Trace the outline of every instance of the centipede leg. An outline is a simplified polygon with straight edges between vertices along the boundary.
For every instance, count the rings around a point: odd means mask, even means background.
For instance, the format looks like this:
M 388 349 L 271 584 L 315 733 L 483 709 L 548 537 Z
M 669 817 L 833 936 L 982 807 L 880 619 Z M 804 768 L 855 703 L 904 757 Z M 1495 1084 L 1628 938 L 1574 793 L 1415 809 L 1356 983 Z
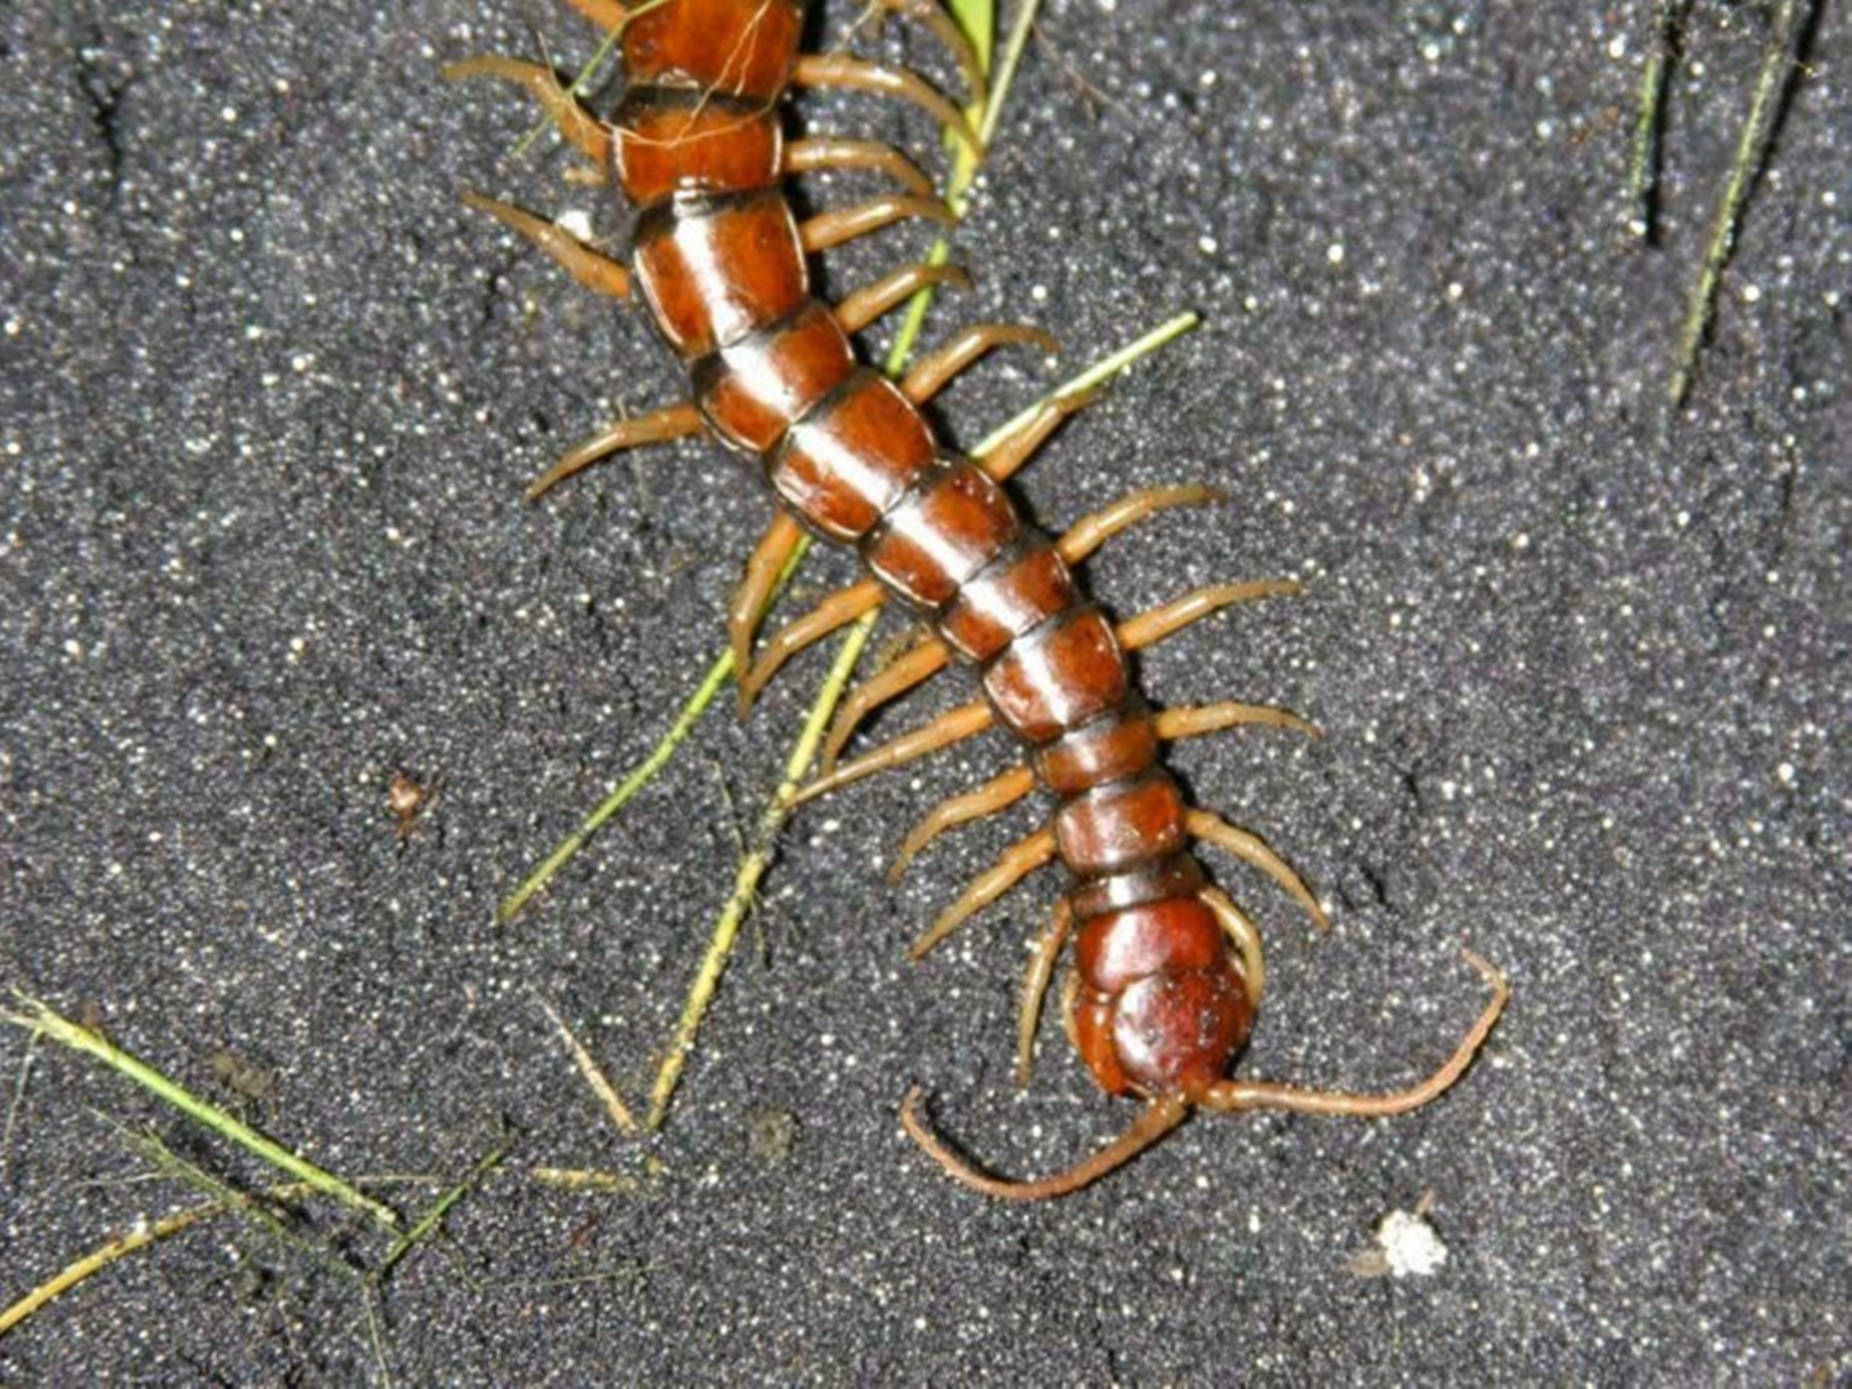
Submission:
M 1059 344 L 1053 335 L 1032 326 L 995 323 L 982 323 L 966 328 L 948 342 L 921 359 L 901 380 L 901 391 L 917 405 L 931 399 L 952 379 L 980 357 L 1001 346 L 1032 342 L 1051 355 L 1059 352 Z
M 1315 725 L 1288 710 L 1273 706 L 1227 701 L 1211 705 L 1165 709 L 1155 716 L 1157 735 L 1167 741 L 1179 740 L 1242 725 L 1260 725 L 1285 728 L 1315 739 L 1322 737 L 1322 731 Z
M 1255 923 L 1220 888 L 1206 887 L 1198 895 L 1216 918 L 1221 927 L 1242 957 L 1242 975 L 1251 1008 L 1258 1013 L 1265 982 L 1265 967 L 1262 943 Z
M 959 68 L 968 88 L 968 105 L 981 109 L 987 100 L 988 86 L 984 67 L 968 37 L 937 0 L 870 0 L 870 7 L 899 14 L 922 23 L 945 45 Z
M 862 718 L 879 705 L 901 695 L 941 669 L 949 658 L 943 643 L 933 637 L 849 693 L 838 712 L 825 743 L 822 765 L 823 783 L 806 787 L 805 798 L 906 760 L 887 756 L 885 744 L 840 770 L 836 764 L 840 751 Z M 1120 643 L 1129 650 L 1148 645 L 1226 605 L 1299 591 L 1296 582 L 1280 580 L 1208 587 L 1125 621 L 1116 628 Z M 1178 738 L 1242 723 L 1273 723 L 1317 734 L 1315 727 L 1281 709 L 1231 703 L 1173 712 L 1171 722 Z M 989 726 L 989 720 L 971 727 L 972 734 Z M 945 744 L 935 744 L 911 755 L 918 756 Z M 982 706 L 963 706 L 953 713 Z M 1097 521 L 1103 512 L 1087 520 Z
M 971 289 L 971 279 L 963 269 L 955 266 L 917 263 L 897 270 L 870 285 L 858 289 L 845 296 L 835 307 L 835 318 L 846 332 L 857 332 L 929 285 L 950 284 L 967 291 Z
M 917 759 L 989 728 L 994 719 L 990 707 L 981 700 L 949 709 L 923 726 L 899 736 L 844 765 L 806 784 L 793 800 L 794 804 L 810 800 L 870 775 Z
M 616 0 L 565 0 L 570 7 L 602 29 L 609 31 L 619 29 L 628 19 L 627 7 Z
M 584 109 L 558 79 L 550 65 L 496 55 L 481 55 L 444 66 L 440 73 L 446 80 L 457 81 L 483 75 L 515 83 L 527 89 L 567 142 L 601 169 L 608 169 L 611 155 L 610 130 Z
M 940 913 L 928 929 L 909 949 L 909 957 L 917 961 L 972 915 L 1007 892 L 1029 874 L 1053 861 L 1058 850 L 1052 829 L 1043 828 L 1020 840 L 1005 851 L 991 868 L 972 881 L 957 900 Z
M 649 443 L 662 442 L 699 433 L 705 426 L 695 405 L 684 403 L 658 409 L 647 414 L 615 422 L 599 433 L 577 445 L 531 482 L 523 494 L 532 503 L 557 484 L 612 453 Z
M 1185 813 L 1185 828 L 1195 837 L 1215 845 L 1268 875 L 1302 906 L 1320 929 L 1328 929 L 1329 921 L 1321 905 L 1302 877 L 1273 851 L 1258 835 L 1229 824 L 1210 812 L 1198 809 Z
M 780 511 L 769 524 L 748 560 L 742 580 L 729 605 L 727 627 L 737 681 L 741 683 L 741 713 L 751 704 L 743 679 L 751 656 L 752 639 L 782 572 L 803 537 L 801 525 L 786 512 Z
M 630 273 L 621 263 L 595 250 L 560 227 L 517 206 L 465 189 L 460 196 L 469 207 L 487 213 L 531 242 L 581 284 L 597 292 L 626 300 L 631 294 Z
M 1025 420 L 989 449 L 974 455 L 987 474 L 997 481 L 1006 480 L 1025 464 L 1064 420 L 1091 402 L 1097 392 L 1084 392 L 1057 396 L 1038 405 Z
M 816 214 L 799 225 L 799 238 L 805 252 L 819 252 L 879 230 L 909 217 L 918 217 L 943 223 L 954 222 L 956 218 L 949 208 L 939 200 L 908 195 L 890 194 L 848 207 Z
M 792 142 L 784 148 L 783 172 L 788 175 L 801 175 L 825 170 L 852 169 L 872 170 L 887 174 L 918 196 L 932 197 L 934 184 L 907 156 L 889 144 L 868 140 L 824 137 L 813 137 Z
M 1067 563 L 1076 564 L 1113 536 L 1132 525 L 1158 512 L 1176 507 L 1225 501 L 1226 494 L 1216 488 L 1202 484 L 1181 484 L 1136 490 L 1110 506 L 1083 518 L 1068 529 L 1056 543 L 1056 549 Z
M 916 1087 L 903 1100 L 900 1119 L 910 1136 L 953 1178 L 969 1188 L 998 1199 L 1016 1201 L 1052 1199 L 1075 1192 L 1126 1164 L 1182 1123 L 1190 1112 L 1190 1102 L 1175 1094 L 1152 1099 L 1118 1138 L 1064 1172 L 1031 1181 L 1010 1181 L 987 1176 L 953 1152 L 917 1114 L 921 1091 Z
M 1125 622 L 1118 629 L 1120 640 L 1128 650 L 1150 645 L 1227 606 L 1269 597 L 1297 595 L 1302 589 L 1297 582 L 1289 580 L 1259 580 L 1245 583 L 1207 586 Z
M 1210 1087 L 1198 1100 L 1204 1107 L 1225 1112 L 1253 1109 L 1277 1109 L 1306 1114 L 1381 1117 L 1399 1114 L 1423 1106 L 1448 1090 L 1465 1072 L 1498 1019 L 1509 997 L 1509 986 L 1500 972 L 1472 950 L 1463 950 L 1466 959 L 1491 987 L 1494 996 L 1446 1062 L 1417 1085 L 1381 1095 L 1305 1089 L 1283 1084 L 1246 1080 L 1223 1080 Z
M 1026 764 L 1015 765 L 974 790 L 943 799 L 909 832 L 889 872 L 889 881 L 898 881 L 913 858 L 941 833 L 1007 808 L 1034 787 L 1034 774 Z M 1210 706 L 1177 708 L 1159 712 L 1154 719 L 1157 736 L 1168 742 L 1248 723 L 1289 728 L 1317 738 L 1320 730 L 1290 712 L 1270 706 L 1229 702 Z M 827 785 L 815 782 L 802 793 L 805 799 L 851 780 L 896 764 L 897 758 L 885 758 L 877 765 L 863 765 L 895 745 L 891 742 L 832 772 Z M 970 714 L 973 734 L 990 726 L 990 718 L 978 723 L 976 713 L 987 706 L 972 703 L 947 714 Z
M 913 73 L 840 54 L 812 54 L 799 57 L 792 74 L 794 86 L 847 88 L 896 97 L 918 106 L 964 143 L 973 155 L 982 157 L 983 145 L 964 113 L 950 100 Z
M 862 580 L 831 593 L 807 614 L 784 625 L 775 632 L 739 681 L 742 716 L 784 662 L 799 651 L 878 606 L 884 601 L 884 590 L 876 580 Z
M 1057 905 L 1048 925 L 1037 941 L 1025 974 L 1020 994 L 1018 1024 L 1016 1078 L 1019 1088 L 1027 1088 L 1031 1072 L 1035 1037 L 1045 995 L 1061 951 L 1072 929 L 1074 914 L 1065 896 Z
M 949 659 L 947 648 L 935 637 L 921 643 L 874 676 L 854 688 L 845 698 L 832 724 L 825 742 L 821 766 L 825 775 L 833 771 L 840 751 L 859 723 L 873 709 L 911 689 L 944 667 Z
M 947 830 L 1006 809 L 1034 789 L 1035 776 L 1028 766 L 1019 764 L 1008 769 L 971 791 L 943 799 L 908 832 L 888 872 L 889 883 L 897 883 L 915 856 L 940 834 Z

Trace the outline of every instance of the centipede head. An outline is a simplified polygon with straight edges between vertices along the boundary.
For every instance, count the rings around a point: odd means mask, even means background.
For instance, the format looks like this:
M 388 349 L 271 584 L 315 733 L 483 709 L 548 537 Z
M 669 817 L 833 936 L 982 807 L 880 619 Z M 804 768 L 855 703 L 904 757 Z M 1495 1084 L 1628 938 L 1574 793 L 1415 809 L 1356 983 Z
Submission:
M 1101 1087 L 1113 1094 L 1178 1095 L 1193 1100 L 1222 1078 L 1248 1039 L 1254 1020 L 1254 999 L 1212 909 L 1197 896 L 1181 896 L 1102 912 L 1082 925 L 1075 947 L 1075 986 L 1067 996 L 1068 1022 L 1074 1042 Z
M 1145 975 L 1114 997 L 1101 998 L 1082 987 L 1073 997 L 1071 1024 L 1080 1053 L 1101 1087 L 1114 1094 L 1178 1095 L 1194 1100 L 1223 1078 L 1248 1040 L 1254 1021 L 1254 1009 L 1237 967 L 1227 958 L 1207 967 Z

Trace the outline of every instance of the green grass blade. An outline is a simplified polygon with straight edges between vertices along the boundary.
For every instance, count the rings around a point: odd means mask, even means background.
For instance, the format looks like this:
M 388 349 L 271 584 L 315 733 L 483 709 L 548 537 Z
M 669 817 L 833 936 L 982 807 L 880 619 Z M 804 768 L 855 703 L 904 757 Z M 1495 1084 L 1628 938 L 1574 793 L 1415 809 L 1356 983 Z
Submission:
M 192 1119 L 316 1190 L 370 1216 L 385 1229 L 398 1231 L 400 1218 L 391 1209 L 204 1100 L 94 1032 L 70 1021 L 39 1000 L 16 994 L 26 1013 L 0 1010 L 0 1020 L 43 1035 L 71 1049 L 95 1057 Z
M 734 888 L 715 923 L 708 947 L 686 1001 L 683 1012 L 651 1088 L 651 1103 L 644 1127 L 654 1132 L 661 1124 L 762 877 L 770 863 L 775 839 L 794 808 L 788 801 L 814 757 L 881 610 L 875 609 L 857 621 L 844 641 L 787 761 L 783 782 L 762 812 L 755 844 L 737 865 Z

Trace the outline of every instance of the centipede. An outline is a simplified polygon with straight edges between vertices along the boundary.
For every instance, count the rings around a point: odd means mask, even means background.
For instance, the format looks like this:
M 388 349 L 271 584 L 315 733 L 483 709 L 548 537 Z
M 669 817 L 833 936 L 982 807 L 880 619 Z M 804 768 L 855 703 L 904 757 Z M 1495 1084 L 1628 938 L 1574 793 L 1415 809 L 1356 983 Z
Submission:
M 1004 484 L 1086 398 L 1050 397 L 980 459 L 960 455 L 939 438 L 922 407 L 973 361 L 1003 344 L 1047 341 L 1041 330 L 993 322 L 962 329 L 896 380 L 860 360 L 852 336 L 923 289 L 964 279 L 952 265 L 914 262 L 829 304 L 814 291 L 811 256 L 907 219 L 952 217 L 917 162 L 889 143 L 837 138 L 786 138 L 784 103 L 803 89 L 842 87 L 915 105 L 976 154 L 979 139 L 959 104 L 915 72 L 839 52 L 805 53 L 800 0 L 567 0 L 612 39 L 623 70 L 622 94 L 602 117 L 545 63 L 490 54 L 446 67 L 449 79 L 493 78 L 525 88 L 568 144 L 593 163 L 635 215 L 627 261 L 519 206 L 466 190 L 463 199 L 530 241 L 591 291 L 639 305 L 688 375 L 689 399 L 613 423 L 568 452 L 529 488 L 530 497 L 609 455 L 649 443 L 705 434 L 758 469 L 776 506 L 725 617 L 743 709 L 790 656 L 890 599 L 917 616 L 928 637 L 854 690 L 842 704 L 806 799 L 1000 726 L 1014 736 L 1022 761 L 934 808 L 904 840 L 897 869 L 945 830 L 1002 812 L 1038 790 L 1053 806 L 1046 821 L 965 888 L 910 948 L 915 960 L 1035 871 L 1059 861 L 1069 881 L 1034 947 L 1021 991 L 1016 1070 L 1024 1084 L 1043 1001 L 1064 953 L 1072 955 L 1060 1003 L 1067 1033 L 1099 1089 L 1141 1105 L 1119 1135 L 1068 1168 L 1036 1179 L 1004 1179 L 962 1155 L 926 1119 L 917 1085 L 899 1106 L 904 1129 L 950 1177 L 989 1197 L 1021 1202 L 1067 1196 L 1125 1165 L 1199 1111 L 1386 1117 L 1429 1105 L 1465 1074 L 1504 1009 L 1509 987 L 1497 969 L 1466 950 L 1492 996 L 1444 1064 L 1416 1084 L 1381 1094 L 1318 1089 L 1231 1075 L 1253 1032 L 1266 975 L 1257 925 L 1204 871 L 1195 846 L 1210 845 L 1275 881 L 1322 928 L 1327 914 L 1306 881 L 1257 834 L 1190 804 L 1162 758 L 1167 742 L 1247 725 L 1318 734 L 1289 710 L 1237 701 L 1158 710 L 1140 694 L 1127 655 L 1229 606 L 1298 592 L 1290 579 L 1217 584 L 1116 624 L 1088 596 L 1074 568 L 1112 534 L 1165 509 L 1217 499 L 1214 489 L 1192 484 L 1145 489 L 1053 536 L 1027 521 Z M 778 576 L 806 533 L 855 552 L 866 574 L 759 643 Z M 838 759 L 863 717 L 953 664 L 973 673 L 979 697 L 847 762 Z M 799 218 L 789 197 L 792 180 L 823 170 L 860 170 L 893 183 L 895 192 Z M 878 0 L 937 36 L 980 101 L 984 73 L 966 36 L 934 0 Z

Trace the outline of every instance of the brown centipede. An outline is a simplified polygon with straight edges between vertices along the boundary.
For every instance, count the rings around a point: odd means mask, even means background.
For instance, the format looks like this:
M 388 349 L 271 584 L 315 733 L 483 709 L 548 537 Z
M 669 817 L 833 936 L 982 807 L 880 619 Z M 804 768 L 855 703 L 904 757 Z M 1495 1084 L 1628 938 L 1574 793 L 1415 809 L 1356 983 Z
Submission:
M 1503 977 L 1468 951 L 1494 995 L 1447 1062 L 1418 1084 L 1387 1094 L 1351 1094 L 1229 1077 L 1251 1031 L 1265 976 L 1255 925 L 1205 874 L 1189 846 L 1204 840 L 1270 876 L 1322 926 L 1325 913 L 1300 876 L 1256 835 L 1188 805 L 1159 758 L 1163 742 L 1245 724 L 1317 731 L 1286 710 L 1234 702 L 1154 712 L 1132 683 L 1125 654 L 1229 605 L 1298 591 L 1290 580 L 1216 585 L 1117 625 L 1087 600 L 1070 567 L 1114 532 L 1157 511 L 1217 495 L 1198 486 L 1145 489 L 1053 538 L 1023 520 L 1002 485 L 1083 400 L 1054 398 L 979 462 L 944 449 L 919 408 L 978 356 L 1003 343 L 1044 339 L 1038 330 L 987 322 L 962 331 L 895 382 L 859 362 L 849 336 L 925 286 L 959 278 L 951 267 L 911 264 L 829 306 L 813 295 L 806 256 L 909 217 L 948 218 L 919 167 L 893 147 L 864 140 L 785 139 L 778 107 L 793 87 L 838 86 L 884 93 L 916 104 L 975 149 L 978 139 L 955 104 L 915 74 L 842 55 L 800 52 L 800 0 L 662 0 L 628 11 L 616 0 L 568 0 L 585 17 L 618 34 L 627 90 L 607 120 L 592 115 L 543 64 L 483 56 L 447 68 L 449 77 L 494 76 L 528 88 L 569 143 L 609 173 L 638 217 L 628 266 L 516 206 L 466 192 L 465 199 L 529 239 L 588 287 L 642 304 L 691 377 L 692 399 L 610 426 L 567 454 L 530 489 L 530 496 L 618 449 L 705 432 L 758 463 L 779 509 L 751 557 L 727 621 L 745 703 L 787 656 L 894 596 L 926 618 L 933 635 L 846 699 L 827 744 L 825 775 L 804 791 L 810 796 L 1003 724 L 1026 749 L 1023 763 L 936 808 L 905 841 L 899 867 L 940 831 L 1005 809 L 1039 786 L 1057 801 L 1050 822 L 1005 852 L 914 943 L 916 958 L 1031 872 L 1059 858 L 1072 877 L 1033 956 L 1023 992 L 1017 1059 L 1024 1073 L 1041 1001 L 1062 949 L 1075 938 L 1063 1009 L 1069 1033 L 1097 1083 L 1110 1094 L 1142 1097 L 1145 1107 L 1117 1139 L 1065 1171 L 1030 1182 L 995 1179 L 953 1153 L 920 1117 L 916 1089 L 900 1109 L 908 1133 L 958 1181 L 997 1198 L 1034 1199 L 1068 1194 L 1127 1162 L 1198 1108 L 1379 1116 L 1415 1109 L 1448 1090 L 1470 1064 L 1507 999 Z M 753 642 L 777 575 L 805 531 L 856 550 L 869 574 L 772 636 L 754 663 Z M 974 667 L 983 697 L 838 768 L 833 761 L 861 717 L 955 661 Z M 786 196 L 785 181 L 806 171 L 872 169 L 906 190 L 798 221 Z M 939 34 L 974 87 L 983 77 L 967 42 L 934 0 L 880 0 Z

